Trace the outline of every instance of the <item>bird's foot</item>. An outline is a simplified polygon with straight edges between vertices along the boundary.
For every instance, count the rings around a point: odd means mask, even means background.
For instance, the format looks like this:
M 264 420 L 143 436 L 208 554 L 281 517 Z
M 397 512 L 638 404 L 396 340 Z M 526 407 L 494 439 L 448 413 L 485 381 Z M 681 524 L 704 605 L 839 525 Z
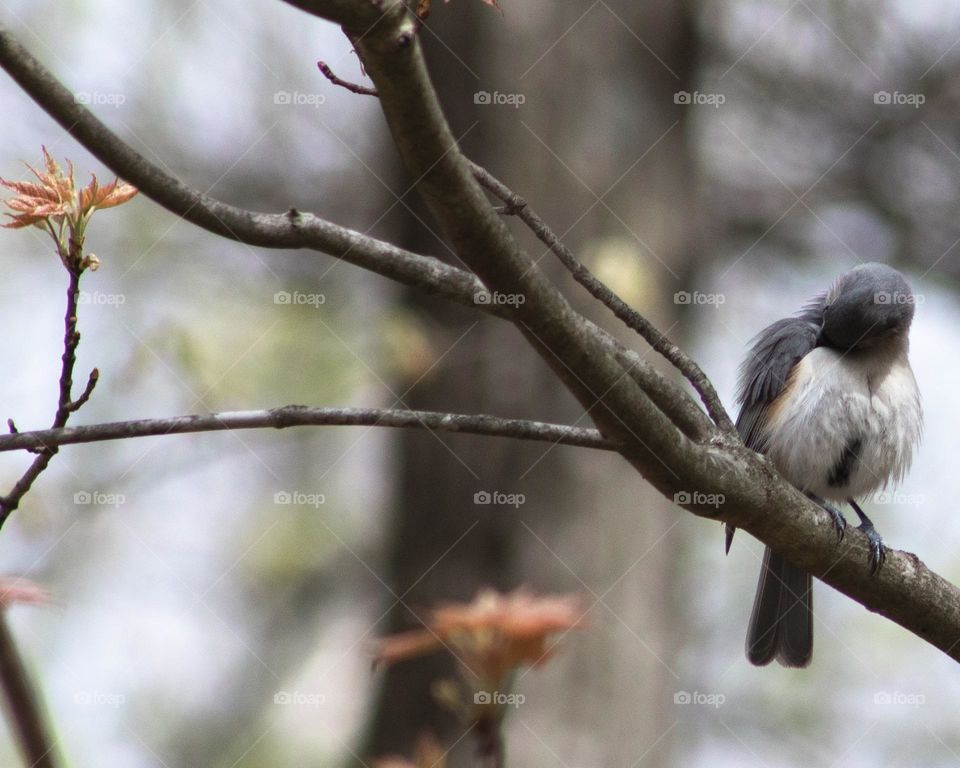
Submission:
M 879 534 L 878 534 L 871 521 L 855 501 L 852 498 L 847 500 L 860 519 L 861 523 L 857 528 L 867 536 L 869 542 L 868 563 L 869 563 L 871 575 L 876 574 L 883 565 L 885 561 L 886 553 L 886 548 Z
M 886 553 L 886 548 L 881 537 L 869 520 L 860 524 L 857 528 L 867 536 L 869 543 L 868 564 L 869 562 L 871 575 L 876 574 L 883 565 L 885 561 Z
M 809 495 L 809 497 L 830 515 L 837 535 L 838 542 L 842 542 L 847 524 L 844 516 L 835 506 L 819 496 Z

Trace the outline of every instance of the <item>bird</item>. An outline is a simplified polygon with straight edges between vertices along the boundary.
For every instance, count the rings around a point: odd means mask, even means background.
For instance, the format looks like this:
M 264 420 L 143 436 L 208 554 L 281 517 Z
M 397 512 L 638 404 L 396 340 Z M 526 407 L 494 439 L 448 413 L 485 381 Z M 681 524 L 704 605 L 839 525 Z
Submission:
M 829 289 L 810 300 L 797 314 L 770 324 L 753 339 L 739 374 L 737 431 L 747 447 L 768 457 L 781 475 L 830 514 L 840 539 L 847 523 L 835 503 L 848 503 L 860 520 L 859 528 L 869 539 L 868 563 L 873 574 L 882 567 L 886 555 L 883 540 L 856 500 L 903 480 L 922 434 L 923 416 L 919 389 L 908 359 L 909 333 L 917 300 L 903 275 L 891 266 L 866 262 L 838 276 Z M 784 667 L 806 667 L 811 662 L 813 649 L 812 575 L 766 547 L 746 638 L 746 656 L 753 665 L 765 666 L 775 659 Z M 735 527 L 726 526 L 726 549 L 729 553 Z

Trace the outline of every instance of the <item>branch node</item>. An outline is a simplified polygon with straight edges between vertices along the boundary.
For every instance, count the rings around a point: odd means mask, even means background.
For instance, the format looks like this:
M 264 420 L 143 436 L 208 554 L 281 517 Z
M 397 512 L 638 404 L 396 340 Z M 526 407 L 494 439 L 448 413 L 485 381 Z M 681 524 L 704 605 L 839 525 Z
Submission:
M 71 402 L 67 405 L 67 410 L 72 413 L 80 409 L 89 399 L 99 379 L 99 370 L 95 367 L 89 375 L 87 383 L 84 390 L 79 398 Z
M 351 82 L 338 77 L 324 61 L 318 61 L 317 65 L 322 74 L 333 84 L 342 87 L 351 92 L 362 95 L 367 95 L 377 97 L 378 95 L 376 89 Z
M 471 162 L 470 167 L 475 180 L 484 188 L 505 203 L 508 208 L 513 207 L 521 219 L 548 248 L 553 252 L 572 275 L 588 292 L 611 310 L 617 318 L 636 332 L 681 372 L 698 393 L 712 420 L 721 431 L 736 435 L 735 428 L 712 385 L 698 365 L 648 320 L 621 299 L 583 265 L 540 217 L 526 205 L 525 201 L 481 166 Z

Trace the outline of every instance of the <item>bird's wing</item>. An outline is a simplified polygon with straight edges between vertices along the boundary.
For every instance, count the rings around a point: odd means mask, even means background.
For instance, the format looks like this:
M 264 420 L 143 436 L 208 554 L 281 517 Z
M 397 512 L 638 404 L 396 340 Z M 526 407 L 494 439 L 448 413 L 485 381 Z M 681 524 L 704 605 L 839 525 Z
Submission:
M 749 352 L 741 367 L 738 397 L 741 407 L 736 424 L 737 430 L 746 445 L 759 452 L 765 452 L 766 442 L 763 426 L 769 406 L 783 391 L 791 371 L 798 362 L 816 346 L 816 341 L 822 322 L 825 299 L 822 295 L 808 305 L 799 315 L 777 321 L 759 333 L 754 339 Z
M 735 425 L 746 446 L 763 454 L 767 446 L 764 425 L 770 405 L 782 392 L 795 365 L 816 346 L 817 337 L 822 326 L 827 294 L 822 294 L 805 307 L 797 316 L 780 320 L 767 327 L 754 338 L 747 356 L 741 366 L 737 400 L 742 405 Z M 736 527 L 726 524 L 725 549 L 729 553 Z

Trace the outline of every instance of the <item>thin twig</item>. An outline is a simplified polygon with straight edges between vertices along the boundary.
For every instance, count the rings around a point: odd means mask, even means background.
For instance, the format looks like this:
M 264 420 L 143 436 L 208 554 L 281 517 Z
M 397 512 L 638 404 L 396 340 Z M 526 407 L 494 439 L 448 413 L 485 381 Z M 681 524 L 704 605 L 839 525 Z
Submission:
M 89 375 L 87 383 L 83 391 L 80 396 L 69 404 L 68 408 L 70 412 L 74 412 L 80 409 L 89 399 L 99 379 L 99 370 L 95 367 Z
M 377 97 L 378 95 L 376 89 L 346 81 L 338 77 L 324 61 L 318 61 L 317 65 L 322 74 L 333 84 L 342 87 L 351 92 L 362 95 L 367 95 Z
M 77 329 L 77 308 L 81 270 L 79 266 L 68 269 L 69 279 L 66 300 L 62 361 L 58 392 L 58 403 L 51 430 L 58 430 L 65 426 L 71 414 L 79 408 L 89 399 L 98 378 L 96 368 L 91 374 L 83 394 L 74 402 L 72 398 L 72 380 L 76 359 L 76 350 L 80 340 L 80 335 Z M 18 507 L 23 497 L 30 489 L 33 483 L 47 467 L 57 451 L 57 445 L 40 443 L 30 446 L 38 454 L 7 495 L 0 497 L 0 528 Z
M 137 420 L 0 435 L 0 452 L 38 449 L 55 452 L 59 446 L 138 437 L 258 428 L 285 428 L 295 426 L 373 426 L 420 429 L 504 437 L 613 451 L 617 448 L 615 443 L 603 437 L 598 430 L 533 421 L 510 419 L 487 415 L 473 415 L 374 408 L 314 408 L 302 406 L 287 406 L 275 409 L 181 416 L 169 418 Z
M 699 366 L 664 334 L 638 312 L 630 307 L 581 263 L 576 258 L 541 218 L 532 210 L 524 199 L 514 193 L 485 169 L 474 163 L 470 164 L 475 179 L 486 189 L 506 204 L 502 213 L 518 216 L 551 251 L 556 255 L 578 283 L 605 305 L 622 321 L 642 337 L 680 371 L 697 391 L 715 424 L 722 430 L 729 433 L 735 433 L 735 428 L 710 381 Z
M 54 739 L 39 695 L 18 652 L 14 638 L 7 624 L 5 613 L 0 609 L 0 686 L 8 706 L 8 714 L 27 764 L 33 768 L 56 768 L 59 762 Z M 69 280 L 66 296 L 62 361 L 58 387 L 58 402 L 52 429 L 57 430 L 64 428 L 71 414 L 78 409 L 89 399 L 97 380 L 96 368 L 91 375 L 84 392 L 75 402 L 72 398 L 72 381 L 80 335 L 77 329 L 77 312 L 80 277 L 82 273 L 79 243 L 71 243 L 71 255 L 79 255 L 68 267 Z M 7 520 L 38 477 L 47 467 L 58 449 L 55 445 L 38 442 L 30 448 L 36 455 L 32 462 L 7 495 L 0 498 L 0 527 Z M 13 437 L 19 436 L 12 419 L 7 421 Z

